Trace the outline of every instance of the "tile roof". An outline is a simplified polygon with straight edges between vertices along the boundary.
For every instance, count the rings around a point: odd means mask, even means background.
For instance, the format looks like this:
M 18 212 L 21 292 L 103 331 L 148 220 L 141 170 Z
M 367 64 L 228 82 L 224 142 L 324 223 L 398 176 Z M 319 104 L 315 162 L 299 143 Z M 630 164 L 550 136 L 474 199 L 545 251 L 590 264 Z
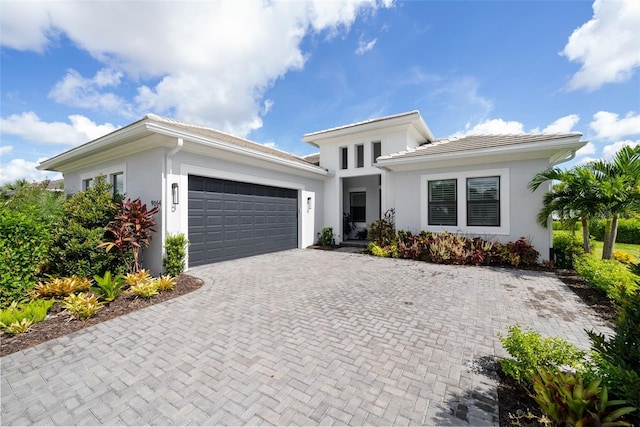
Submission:
M 406 116 L 419 115 L 419 111 L 415 110 L 414 111 L 406 112 L 398 114 L 376 118 L 371 119 L 349 124 L 327 129 L 309 133 L 304 134 L 305 137 L 315 136 L 331 132 L 350 128 L 372 123 L 380 122 L 394 119 Z
M 187 123 L 173 119 L 163 117 L 153 114 L 146 114 L 143 119 L 149 119 L 157 122 L 161 122 L 171 126 L 171 127 L 180 129 L 206 137 L 213 138 L 225 142 L 284 159 L 308 165 L 313 163 L 308 161 L 301 157 L 246 139 L 237 137 L 208 127 L 197 125 Z
M 381 156 L 378 160 L 386 160 L 452 153 L 502 147 L 515 146 L 561 139 L 578 139 L 583 135 L 577 131 L 570 133 L 565 133 L 547 134 L 541 133 L 529 134 L 483 135 L 469 135 L 461 137 L 442 138 L 437 140 L 432 143 L 426 143 L 416 148 Z

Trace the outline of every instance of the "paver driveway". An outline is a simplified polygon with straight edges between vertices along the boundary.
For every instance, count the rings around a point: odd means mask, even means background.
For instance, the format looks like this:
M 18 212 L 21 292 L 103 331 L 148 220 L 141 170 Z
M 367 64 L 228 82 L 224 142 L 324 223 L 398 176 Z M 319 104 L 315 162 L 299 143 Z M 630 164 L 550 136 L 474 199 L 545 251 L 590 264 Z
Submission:
M 438 265 L 336 252 L 294 250 L 194 268 L 190 273 L 205 280 L 203 288 L 191 294 L 124 316 L 1 359 L 1 424 L 176 424 L 303 424 L 361 424 L 497 425 L 496 383 L 483 366 L 495 355 L 505 355 L 495 335 L 517 321 L 546 334 L 560 335 L 582 346 L 586 343 L 584 328 L 608 331 L 583 303 L 550 273 Z

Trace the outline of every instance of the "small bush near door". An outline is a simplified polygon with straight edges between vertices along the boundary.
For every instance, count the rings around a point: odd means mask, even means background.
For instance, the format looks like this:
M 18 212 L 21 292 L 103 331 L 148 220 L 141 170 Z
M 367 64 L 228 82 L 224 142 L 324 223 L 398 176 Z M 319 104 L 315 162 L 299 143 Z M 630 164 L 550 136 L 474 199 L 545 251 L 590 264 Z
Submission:
M 186 249 L 189 243 L 184 234 L 177 234 L 175 235 L 169 235 L 165 241 L 165 256 L 163 259 L 163 266 L 165 270 L 165 273 L 171 276 L 177 276 L 185 270 Z

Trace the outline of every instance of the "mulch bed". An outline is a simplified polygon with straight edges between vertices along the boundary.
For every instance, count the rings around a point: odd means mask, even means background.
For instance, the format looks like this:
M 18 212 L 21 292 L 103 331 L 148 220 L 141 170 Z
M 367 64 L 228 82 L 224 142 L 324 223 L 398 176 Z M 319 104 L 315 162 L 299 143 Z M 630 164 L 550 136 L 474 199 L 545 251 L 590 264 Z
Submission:
M 537 419 L 543 415 L 536 402 L 529 395 L 526 389 L 509 376 L 503 373 L 498 363 L 497 370 L 499 378 L 498 384 L 499 420 L 501 427 L 508 427 L 516 424 L 523 427 L 536 427 L 542 425 Z M 591 286 L 573 270 L 555 270 L 564 283 L 602 318 L 608 326 L 612 327 L 616 316 L 615 308 L 604 292 Z M 535 417 L 527 417 L 530 413 Z
M 13 336 L 0 331 L 0 356 L 4 356 L 36 345 L 52 339 L 72 333 L 92 325 L 100 323 L 140 309 L 172 299 L 199 289 L 204 284 L 201 280 L 182 273 L 178 278 L 174 290 L 163 292 L 149 299 L 140 298 L 133 295 L 124 294 L 106 305 L 92 317 L 84 321 L 72 319 L 64 311 L 60 303 L 56 302 L 52 307 L 46 319 L 42 322 L 33 325 L 27 332 Z

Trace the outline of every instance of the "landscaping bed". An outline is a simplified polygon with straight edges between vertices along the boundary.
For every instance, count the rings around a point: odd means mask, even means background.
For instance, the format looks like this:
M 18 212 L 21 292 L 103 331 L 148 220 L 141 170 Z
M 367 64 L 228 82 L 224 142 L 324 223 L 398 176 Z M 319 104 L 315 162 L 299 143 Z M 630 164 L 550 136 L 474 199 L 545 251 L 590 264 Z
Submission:
M 89 326 L 94 325 L 149 306 L 163 302 L 199 289 L 203 283 L 200 279 L 184 274 L 179 274 L 175 288 L 171 291 L 166 291 L 147 299 L 128 294 L 124 294 L 106 305 L 93 316 L 85 320 L 71 319 L 64 311 L 59 302 L 55 303 L 44 321 L 33 325 L 27 332 L 13 336 L 0 331 L 0 356 L 4 356 L 77 331 Z

